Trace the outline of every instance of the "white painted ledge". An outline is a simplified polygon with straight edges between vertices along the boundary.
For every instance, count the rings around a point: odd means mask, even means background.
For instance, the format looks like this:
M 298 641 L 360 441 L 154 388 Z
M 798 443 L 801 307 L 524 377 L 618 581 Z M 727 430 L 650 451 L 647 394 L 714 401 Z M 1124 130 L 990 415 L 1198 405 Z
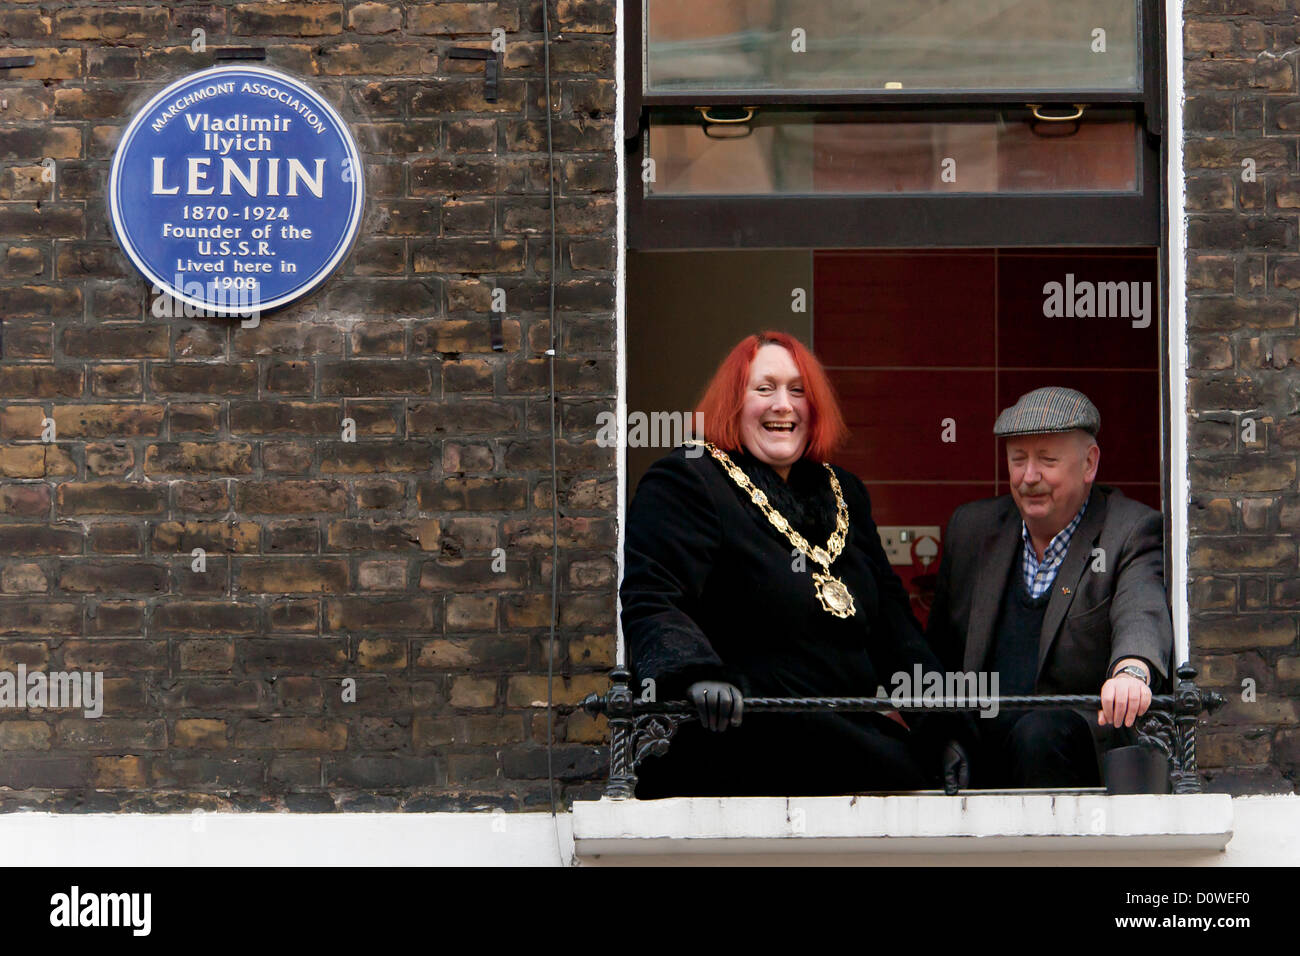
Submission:
M 1224 850 L 1233 834 L 1233 804 L 1227 794 L 1109 796 L 1101 793 L 982 793 L 951 797 L 939 795 L 719 798 L 673 798 L 649 801 L 623 800 L 577 801 L 573 806 L 573 837 L 577 859 L 703 854 L 984 853 L 1123 850 L 1211 852 Z
M 61 866 L 1294 866 L 1300 860 L 1300 795 L 1109 797 L 1095 792 L 577 803 L 574 813 L 0 813 L 0 846 L 8 867 Z M 593 839 L 612 839 L 615 849 L 603 856 L 593 853 Z M 704 844 L 683 839 L 689 831 L 716 840 L 707 853 Z M 575 853 L 574 817 L 585 849 Z M 912 836 L 904 836 L 900 821 L 913 820 Z

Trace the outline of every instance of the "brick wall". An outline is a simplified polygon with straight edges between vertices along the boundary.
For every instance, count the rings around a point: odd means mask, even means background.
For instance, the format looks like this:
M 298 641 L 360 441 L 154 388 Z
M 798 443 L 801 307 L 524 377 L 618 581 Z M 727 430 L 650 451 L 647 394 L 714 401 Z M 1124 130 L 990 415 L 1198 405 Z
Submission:
M 1300 648 L 1297 644 L 1300 592 L 1297 552 L 1300 529 L 1297 459 L 1300 454 L 1300 342 L 1297 338 L 1297 293 L 1300 289 L 1300 164 L 1300 100 L 1296 75 L 1300 35 L 1293 0 L 1185 0 L 1185 28 L 1189 366 L 1191 646 L 1200 681 L 1225 693 L 1230 701 L 1199 740 L 1201 762 L 1212 789 L 1236 793 L 1297 791 L 1300 781 Z
M 0 72 L 0 303 L 5 347 L 0 369 L 0 669 L 103 670 L 107 702 L 99 720 L 64 711 L 0 711 L 0 808 L 369 810 L 540 806 L 546 802 L 546 650 L 550 613 L 551 483 L 547 392 L 549 215 L 540 3 L 502 2 L 0 3 L 0 55 L 34 54 L 36 66 Z M 267 66 L 305 79 L 349 120 L 366 162 L 367 211 L 354 253 L 315 294 L 245 330 L 236 320 L 156 316 L 150 291 L 113 242 L 105 211 L 107 174 L 116 141 L 133 110 L 174 78 L 212 65 L 216 46 L 265 46 Z M 558 0 L 552 51 L 558 233 L 557 288 L 561 569 L 556 700 L 569 703 L 602 686 L 613 655 L 616 533 L 614 451 L 595 446 L 595 412 L 612 407 L 615 383 L 614 0 Z M 604 724 L 559 713 L 555 766 L 566 798 L 605 774 Z M 499 103 L 484 100 L 483 62 L 448 58 L 451 45 L 487 47 L 497 26 L 507 36 Z M 492 289 L 506 290 L 505 352 L 491 352 L 488 319 Z M 342 440 L 343 418 L 356 420 L 356 441 Z M 206 53 L 191 50 L 195 28 L 205 31 Z M 193 571 L 193 548 L 205 549 L 206 570 Z M 346 677 L 356 679 L 356 702 L 343 700 Z M 54 420 L 54 441 L 42 441 L 42 420 Z
M 0 809 L 290 808 L 298 810 L 540 806 L 546 802 L 544 709 L 551 542 L 547 386 L 549 230 L 540 4 L 526 0 L 476 2 L 94 4 L 0 2 L 0 56 L 32 53 L 37 66 L 0 72 L 0 599 L 0 668 L 104 670 L 108 701 L 98 721 L 53 711 L 0 711 Z M 1192 646 L 1202 680 L 1231 698 L 1200 739 L 1210 787 L 1235 792 L 1295 790 L 1299 760 L 1300 349 L 1296 329 L 1300 266 L 1300 101 L 1296 74 L 1300 36 L 1288 0 L 1185 0 Z M 111 241 L 105 209 L 106 177 L 115 142 L 130 113 L 170 80 L 213 64 L 213 46 L 266 46 L 267 66 L 307 79 L 349 120 L 366 160 L 367 214 L 355 251 L 315 295 L 244 330 L 229 320 L 154 316 L 150 291 Z M 556 0 L 552 62 L 557 171 L 561 556 L 556 698 L 566 705 L 601 687 L 613 654 L 616 525 L 613 451 L 595 446 L 595 413 L 611 407 L 614 389 L 614 0 Z M 604 727 L 561 706 L 555 725 L 561 794 L 592 793 L 604 772 Z M 499 103 L 484 101 L 481 62 L 448 59 L 450 45 L 487 46 L 497 26 L 508 39 Z M 506 289 L 505 353 L 490 351 L 487 315 L 493 288 Z M 356 420 L 357 441 L 341 440 L 343 418 Z M 209 53 L 191 50 L 194 29 L 203 29 Z M 356 702 L 342 700 L 345 677 L 357 680 Z M 206 551 L 206 571 L 192 571 L 192 549 Z M 504 549 L 505 571 L 491 570 L 495 548 Z

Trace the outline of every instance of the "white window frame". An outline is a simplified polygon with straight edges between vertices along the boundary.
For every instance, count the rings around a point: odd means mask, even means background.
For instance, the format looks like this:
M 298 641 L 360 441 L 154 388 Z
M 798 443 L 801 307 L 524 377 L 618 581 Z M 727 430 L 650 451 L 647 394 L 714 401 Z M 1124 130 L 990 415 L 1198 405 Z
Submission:
M 1177 660 L 1189 660 L 1188 543 L 1189 484 L 1186 409 L 1187 372 L 1185 176 L 1183 142 L 1183 0 L 1168 0 L 1165 9 L 1167 188 L 1168 322 L 1170 429 L 1170 595 Z M 687 798 L 647 803 L 636 800 L 575 804 L 574 821 L 580 859 L 596 848 L 604 855 L 656 853 L 674 845 L 678 852 L 704 851 L 753 854 L 777 850 L 813 852 L 819 843 L 829 852 L 845 852 L 844 840 L 807 841 L 770 823 L 771 802 L 789 804 L 786 798 L 726 798 L 704 802 L 721 809 L 732 825 L 701 829 L 701 800 Z M 1148 798 L 1138 826 L 1126 829 L 1122 846 L 1139 854 L 1160 848 L 1176 851 L 1219 841 L 1219 849 L 1231 838 L 1232 812 L 1230 797 L 1205 794 Z M 1049 821 L 1021 832 L 991 833 L 974 817 L 963 816 L 946 829 L 947 840 L 930 829 L 883 834 L 862 822 L 848 843 L 867 853 L 882 838 L 897 850 L 910 843 L 916 850 L 976 844 L 967 837 L 984 837 L 978 844 L 988 851 L 1029 849 L 1031 845 L 1071 852 L 1096 851 L 1106 838 L 1079 833 L 1076 820 Z M 627 412 L 627 332 L 626 163 L 624 149 L 615 149 L 617 168 L 616 346 L 617 350 L 616 406 L 621 421 Z M 628 5 L 642 0 L 617 0 L 616 73 L 620 85 L 614 129 L 619 137 L 624 126 L 624 16 Z M 626 448 L 617 449 L 618 579 L 621 583 L 624 567 L 627 463 Z M 1082 794 L 1089 813 L 1114 801 L 1131 801 L 1138 798 Z M 627 664 L 621 621 L 621 604 L 616 598 L 617 664 Z M 936 797 L 860 797 L 857 804 L 870 806 L 879 801 L 932 800 Z M 1184 824 L 1184 814 L 1202 815 L 1209 826 L 1192 834 Z M 1052 794 L 1023 795 L 1024 801 L 1054 801 Z M 971 795 L 978 801 L 1005 801 L 1007 797 Z
M 1171 579 L 1168 583 L 1178 661 L 1189 660 L 1188 608 L 1188 508 L 1190 503 L 1186 409 L 1187 372 L 1185 179 L 1182 114 L 1184 91 L 1183 44 L 1183 0 L 1166 0 L 1165 45 L 1167 69 L 1166 110 L 1167 164 L 1165 168 L 1168 211 L 1167 242 L 1169 265 L 1168 288 L 1168 329 L 1170 408 L 1170 518 Z M 617 367 L 616 384 L 616 410 L 622 421 L 627 413 L 627 256 L 626 237 L 627 213 L 626 188 L 628 172 L 624 150 L 616 148 L 617 183 L 616 330 Z M 626 449 L 620 443 L 616 453 L 618 538 L 616 559 L 620 583 L 624 569 L 623 551 L 625 530 L 627 464 Z M 642 0 L 617 0 L 616 73 L 619 90 L 616 107 L 615 134 L 620 137 L 624 121 L 623 77 L 626 52 L 623 24 L 627 6 Z M 616 663 L 625 665 L 625 647 L 621 624 L 621 602 L 618 602 Z

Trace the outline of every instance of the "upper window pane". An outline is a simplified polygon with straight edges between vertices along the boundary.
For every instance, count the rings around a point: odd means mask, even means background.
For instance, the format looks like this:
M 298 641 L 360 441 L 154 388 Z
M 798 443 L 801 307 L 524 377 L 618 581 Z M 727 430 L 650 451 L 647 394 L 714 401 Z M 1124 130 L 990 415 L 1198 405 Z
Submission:
M 646 92 L 717 91 L 871 91 L 889 89 L 948 91 L 1140 91 L 1138 0 L 645 0 Z
M 821 194 L 1131 192 L 1139 188 L 1139 129 L 1132 109 L 1092 109 L 1081 123 L 1034 122 L 996 110 L 947 110 L 903 117 L 876 111 L 763 108 L 747 125 L 707 126 L 687 110 L 651 110 L 646 153 L 654 160 L 655 177 L 645 186 L 645 195 L 817 195 Z

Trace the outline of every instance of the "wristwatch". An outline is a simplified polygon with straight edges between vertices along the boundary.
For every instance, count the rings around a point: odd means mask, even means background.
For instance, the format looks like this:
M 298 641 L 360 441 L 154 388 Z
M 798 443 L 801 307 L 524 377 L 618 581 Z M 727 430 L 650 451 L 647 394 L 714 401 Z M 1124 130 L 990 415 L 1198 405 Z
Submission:
M 1150 676 L 1144 668 L 1136 664 L 1129 664 L 1119 669 L 1111 676 L 1118 676 L 1121 674 L 1128 674 L 1141 680 L 1149 686 L 1150 682 Z

